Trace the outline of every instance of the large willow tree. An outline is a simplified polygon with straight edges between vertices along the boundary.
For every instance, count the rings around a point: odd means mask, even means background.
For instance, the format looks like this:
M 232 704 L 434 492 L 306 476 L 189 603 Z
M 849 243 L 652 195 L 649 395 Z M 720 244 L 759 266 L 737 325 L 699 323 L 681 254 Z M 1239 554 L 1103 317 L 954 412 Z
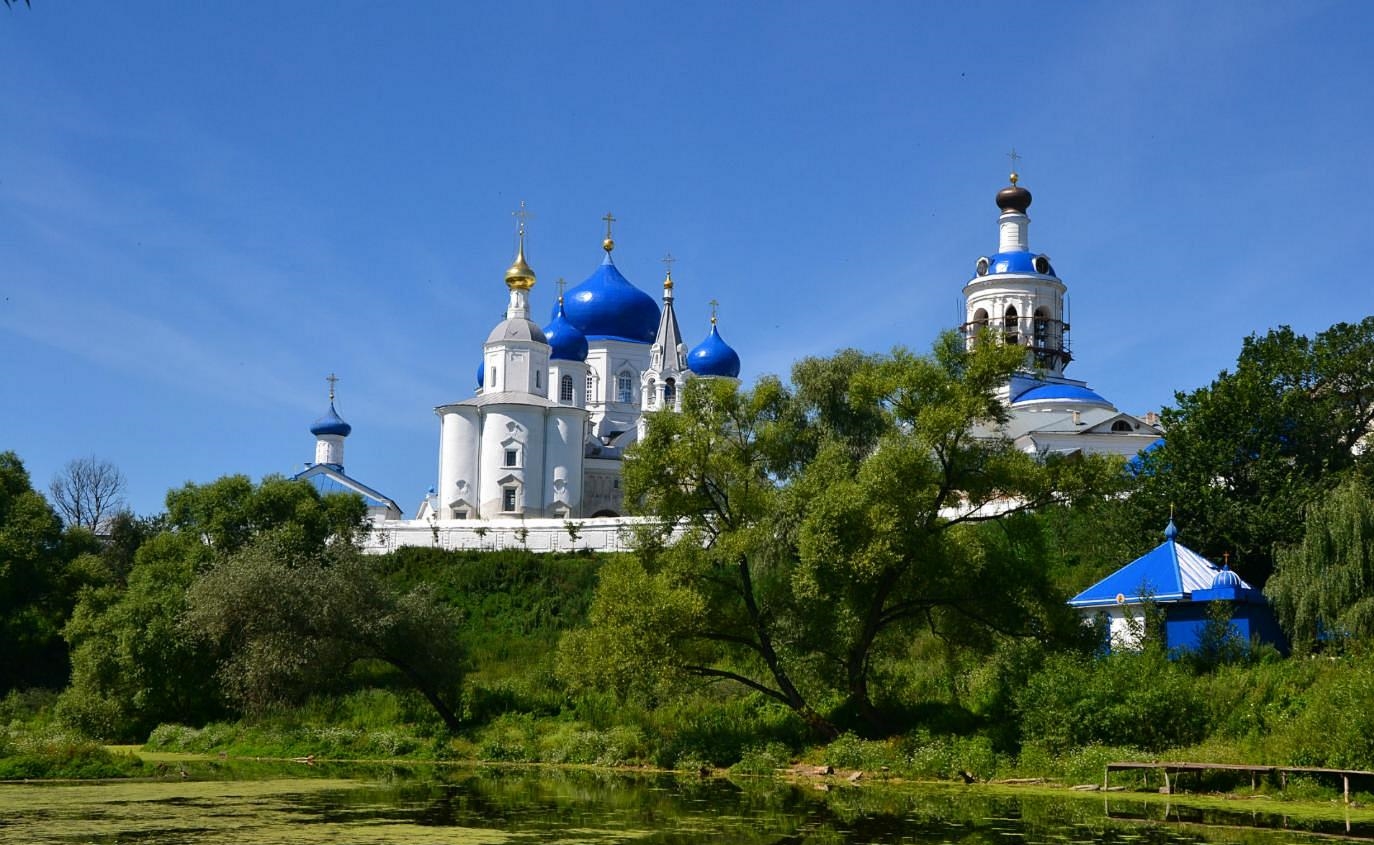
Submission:
M 645 438 L 625 460 L 626 495 L 659 527 L 677 529 L 674 535 L 644 538 L 639 559 L 604 568 L 588 627 L 565 638 L 562 651 L 563 676 L 597 688 L 664 695 L 689 678 L 730 681 L 787 705 L 822 736 L 836 733 L 833 714 L 846 710 L 879 734 L 890 727 L 872 686 L 879 656 L 901 651 L 919 628 L 967 642 L 970 628 L 981 632 L 984 643 L 999 635 L 1044 635 L 1070 622 L 1042 574 L 1012 543 L 994 541 L 977 527 L 1099 485 L 1121 470 L 1107 459 L 1043 460 L 1019 451 L 1005 438 L 975 435 L 975 426 L 994 431 L 1008 413 L 995 391 L 1025 361 L 1022 349 L 988 344 L 969 350 L 957 336 L 946 335 L 929 355 L 841 353 L 830 359 L 805 359 L 794 368 L 792 389 L 769 377 L 747 391 L 728 381 L 699 379 L 686 386 L 681 413 L 652 414 Z
M 1374 640 L 1374 491 L 1368 482 L 1351 475 L 1328 496 L 1309 506 L 1301 542 L 1278 549 L 1276 570 L 1265 590 L 1296 650 L 1309 651 L 1322 640 L 1338 646 L 1355 640 Z

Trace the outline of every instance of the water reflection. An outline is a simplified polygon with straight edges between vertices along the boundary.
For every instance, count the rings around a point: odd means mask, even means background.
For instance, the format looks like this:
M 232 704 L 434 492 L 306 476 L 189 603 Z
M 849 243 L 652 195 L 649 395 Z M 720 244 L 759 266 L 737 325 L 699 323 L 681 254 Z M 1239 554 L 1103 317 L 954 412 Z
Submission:
M 543 769 L 353 768 L 319 766 L 300 777 L 267 776 L 265 770 L 225 767 L 214 774 L 232 779 L 65 785 L 0 784 L 0 843 L 267 843 L 288 842 L 462 844 L 522 842 L 589 843 L 840 843 L 904 842 L 952 845 L 1188 845 L 1217 842 L 1274 845 L 1315 840 L 1312 831 L 1262 830 L 1242 826 L 1256 823 L 1282 827 L 1284 820 L 1242 812 L 1208 811 L 1110 796 L 1106 801 L 1069 796 L 1003 795 L 966 787 L 888 787 L 878 784 L 820 792 L 810 785 L 792 785 L 769 780 L 726 780 Z M 1344 824 L 1334 823 L 1322 833 L 1344 833 Z

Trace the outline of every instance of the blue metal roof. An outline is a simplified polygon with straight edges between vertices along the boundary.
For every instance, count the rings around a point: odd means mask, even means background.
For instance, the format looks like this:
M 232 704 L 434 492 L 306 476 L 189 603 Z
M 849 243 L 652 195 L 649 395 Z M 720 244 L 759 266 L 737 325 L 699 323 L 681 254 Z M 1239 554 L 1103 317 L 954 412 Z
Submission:
M 988 275 L 1005 274 L 1025 274 L 1047 276 L 1056 276 L 1052 265 L 1048 266 L 1048 273 L 1041 273 L 1036 270 L 1033 263 L 1034 259 L 1042 254 L 1026 251 L 998 252 L 990 257 Z
M 586 336 L 574 325 L 567 320 L 563 303 L 561 299 L 556 308 L 555 317 L 543 330 L 547 341 L 551 348 L 550 359 L 566 360 L 582 362 L 586 360 L 589 349 Z
M 1012 404 L 1017 405 L 1025 403 L 1045 401 L 1070 401 L 1101 405 L 1105 407 L 1114 407 L 1108 400 L 1088 388 L 1070 384 L 1050 383 L 1043 383 L 1023 391 L 1012 399 Z
M 1130 475 L 1135 476 L 1144 471 L 1145 465 L 1144 456 L 1158 449 L 1164 445 L 1165 439 L 1161 436 L 1139 451 L 1138 453 L 1127 460 L 1125 466 L 1126 470 Z
M 659 307 L 652 297 L 632 285 L 618 270 L 607 253 L 602 263 L 594 273 L 583 282 L 566 293 L 565 311 L 567 320 L 589 340 L 620 340 L 641 343 L 652 343 L 656 335 L 660 314 Z M 556 307 L 550 316 L 557 317 Z
M 1102 607 L 1123 604 L 1138 604 L 1147 599 L 1162 603 L 1189 601 L 1194 593 L 1212 589 L 1221 570 L 1197 553 L 1175 541 L 1177 530 L 1171 520 L 1165 533 L 1166 538 L 1163 543 L 1075 596 L 1068 603 L 1074 607 Z M 1249 590 L 1250 586 L 1231 573 L 1239 583 L 1240 589 Z
M 337 413 L 331 400 L 328 412 L 314 423 L 310 428 L 311 433 L 317 436 L 328 435 L 348 436 L 351 432 L 351 425 L 342 420 Z
M 701 376 L 715 376 L 737 378 L 741 367 L 740 357 L 720 336 L 715 324 L 713 322 L 709 336 L 690 351 L 687 361 L 689 369 L 695 374 Z

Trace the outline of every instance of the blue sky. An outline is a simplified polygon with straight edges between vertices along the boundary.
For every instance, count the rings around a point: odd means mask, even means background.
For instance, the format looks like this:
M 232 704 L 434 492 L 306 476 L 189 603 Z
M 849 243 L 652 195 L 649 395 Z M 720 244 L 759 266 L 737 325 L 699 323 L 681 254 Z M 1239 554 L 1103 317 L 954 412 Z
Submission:
M 1011 147 L 1021 153 L 1022 184 L 1033 192 L 1031 248 L 1051 255 L 1070 292 L 1074 375 L 1131 413 L 1159 408 L 1233 364 L 1243 336 L 1285 323 L 1306 334 L 1371 313 L 1370 285 L 1344 250 L 1362 254 L 1370 219 L 1374 3 L 544 3 L 69 3 L 35 0 L 0 12 L 0 448 L 17 450 L 41 490 L 70 458 L 93 454 L 122 468 L 136 512 L 160 511 L 167 489 L 232 473 L 289 473 L 314 456 L 309 424 L 327 409 L 325 375 L 339 374 L 338 412 L 353 425 L 346 470 L 413 510 L 437 473 L 437 405 L 470 395 L 483 340 L 506 304 L 502 274 L 514 252 L 512 209 L 527 200 L 536 311 L 547 314 L 560 276 L 576 285 L 598 265 L 605 212 L 616 214 L 617 266 L 657 297 L 666 251 L 674 255 L 678 315 L 691 344 L 707 333 L 710 298 L 720 300 L 720 332 L 741 354 L 746 382 L 842 347 L 927 349 L 938 332 L 960 321 L 960 292 L 978 256 L 996 251 L 995 192 L 1005 184 Z

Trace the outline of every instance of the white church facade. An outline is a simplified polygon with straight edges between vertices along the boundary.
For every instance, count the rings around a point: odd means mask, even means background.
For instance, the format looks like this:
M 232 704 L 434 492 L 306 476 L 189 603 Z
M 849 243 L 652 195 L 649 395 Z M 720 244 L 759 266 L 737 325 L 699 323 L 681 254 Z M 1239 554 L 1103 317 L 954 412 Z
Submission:
M 709 336 L 689 351 L 674 313 L 672 270 L 665 275 L 661 304 L 626 280 L 614 263 L 609 214 L 602 264 L 583 282 L 559 296 L 549 322 L 541 328 L 531 317 L 530 293 L 537 280 L 525 257 L 525 231 L 522 213 L 515 261 L 504 275 L 509 298 L 505 318 L 492 329 L 483 345 L 475 394 L 436 406 L 440 434 L 436 481 L 413 518 L 404 519 L 393 509 L 375 508 L 367 547 L 376 552 L 402 545 L 433 545 L 447 548 L 624 549 L 629 537 L 620 480 L 625 450 L 642 436 L 650 413 L 679 411 L 682 386 L 691 378 L 738 378 L 741 358 L 721 337 L 713 314 Z M 980 333 L 993 332 L 1003 342 L 1027 347 L 1027 366 L 1001 389 L 1011 414 L 1005 426 L 981 434 L 1008 438 L 1030 453 L 1110 453 L 1132 458 L 1163 436 L 1152 415 L 1137 417 L 1122 412 L 1083 382 L 1064 376 L 1071 359 L 1066 288 L 1046 254 L 1031 251 L 1028 239 L 1030 195 L 1013 172 L 1010 185 L 997 194 L 999 238 L 996 253 L 976 259 L 974 276 L 964 285 L 965 315 L 961 330 L 971 344 Z M 332 388 L 330 417 L 317 424 L 317 465 L 337 452 L 339 476 L 345 423 L 334 414 Z

